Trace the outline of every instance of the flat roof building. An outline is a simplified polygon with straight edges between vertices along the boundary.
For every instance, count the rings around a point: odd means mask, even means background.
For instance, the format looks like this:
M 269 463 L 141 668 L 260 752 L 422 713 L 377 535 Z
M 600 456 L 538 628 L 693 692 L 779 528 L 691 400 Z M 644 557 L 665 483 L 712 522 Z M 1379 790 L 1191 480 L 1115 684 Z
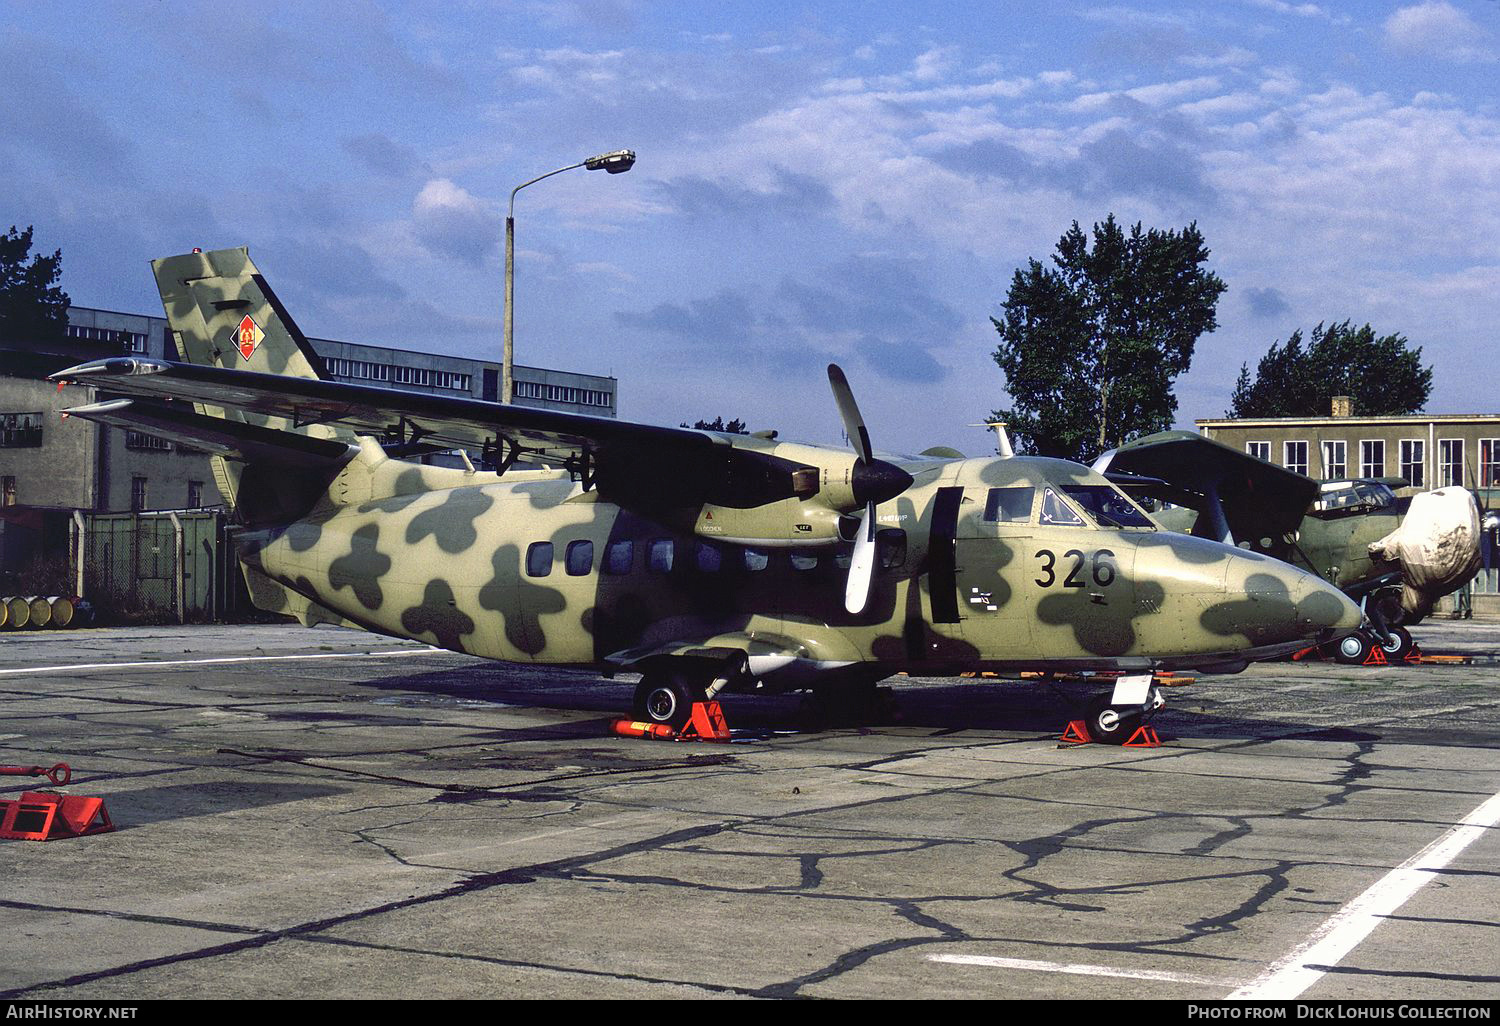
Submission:
M 1360 416 L 1335 399 L 1336 416 L 1300 418 L 1201 419 L 1194 422 L 1201 434 L 1273 463 L 1319 479 L 1402 477 L 1414 492 L 1450 486 L 1464 486 L 1479 493 L 1486 506 L 1493 505 L 1494 491 L 1500 491 L 1500 414 L 1417 414 L 1397 416 Z

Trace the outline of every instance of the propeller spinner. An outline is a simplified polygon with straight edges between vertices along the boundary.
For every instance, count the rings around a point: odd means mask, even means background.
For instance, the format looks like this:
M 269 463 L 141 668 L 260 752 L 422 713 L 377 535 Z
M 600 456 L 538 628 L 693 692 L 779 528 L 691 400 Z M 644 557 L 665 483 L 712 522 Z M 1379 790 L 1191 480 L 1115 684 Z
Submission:
M 828 367 L 829 381 L 849 440 L 858 457 L 851 476 L 851 483 L 856 500 L 863 503 L 864 508 L 859 517 L 859 525 L 846 584 L 845 603 L 847 611 L 856 615 L 864 611 L 870 596 L 876 552 L 876 505 L 901 495 L 914 479 L 899 467 L 874 457 L 869 435 L 844 372 L 834 363 Z

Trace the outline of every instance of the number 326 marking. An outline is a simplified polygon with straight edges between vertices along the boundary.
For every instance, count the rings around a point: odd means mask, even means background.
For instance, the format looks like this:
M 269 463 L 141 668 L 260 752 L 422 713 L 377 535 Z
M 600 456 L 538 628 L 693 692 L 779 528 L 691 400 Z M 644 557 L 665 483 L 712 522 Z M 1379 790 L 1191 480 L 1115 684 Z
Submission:
M 1072 565 L 1062 583 L 1063 587 L 1082 588 L 1088 585 L 1081 575 L 1086 565 L 1090 567 L 1093 584 L 1105 588 L 1115 580 L 1117 573 L 1113 551 L 1106 549 L 1097 550 L 1090 555 L 1074 548 L 1063 553 L 1063 560 L 1072 560 Z M 1043 576 L 1035 579 L 1035 583 L 1044 588 L 1053 586 L 1058 580 L 1057 568 L 1058 557 L 1053 551 L 1044 549 L 1037 552 L 1036 557 L 1044 561 L 1041 570 Z

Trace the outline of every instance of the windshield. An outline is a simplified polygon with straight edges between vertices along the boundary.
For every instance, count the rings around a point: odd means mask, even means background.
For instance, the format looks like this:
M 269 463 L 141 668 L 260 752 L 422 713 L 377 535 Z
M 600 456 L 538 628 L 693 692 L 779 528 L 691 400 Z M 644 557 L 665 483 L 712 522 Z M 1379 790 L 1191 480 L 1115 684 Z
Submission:
M 1125 495 L 1109 485 L 1067 485 L 1062 488 L 1064 493 L 1082 507 L 1100 526 L 1108 528 L 1139 528 L 1154 529 L 1154 524 L 1135 507 Z

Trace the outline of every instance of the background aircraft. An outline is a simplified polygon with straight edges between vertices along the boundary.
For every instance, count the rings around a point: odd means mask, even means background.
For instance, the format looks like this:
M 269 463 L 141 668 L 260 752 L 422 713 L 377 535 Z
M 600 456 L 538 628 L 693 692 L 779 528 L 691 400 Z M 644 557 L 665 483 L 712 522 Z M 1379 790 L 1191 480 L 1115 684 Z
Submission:
M 1099 457 L 1093 468 L 1138 494 L 1176 505 L 1151 515 L 1165 528 L 1230 542 L 1310 570 L 1341 589 L 1365 610 L 1366 627 L 1341 639 L 1335 651 L 1341 661 L 1361 664 L 1378 643 L 1390 659 L 1402 658 L 1411 650 L 1412 638 L 1406 627 L 1428 615 L 1437 601 L 1469 582 L 1480 567 L 1481 513 L 1471 493 L 1461 488 L 1447 488 L 1398 499 L 1390 486 L 1406 484 L 1401 478 L 1320 482 L 1194 433 L 1174 431 L 1144 436 Z
M 167 258 L 153 264 L 181 364 L 125 357 L 77 366 L 53 376 L 120 395 L 70 411 L 72 416 L 133 427 L 212 451 L 219 485 L 242 525 L 236 544 L 254 602 L 302 620 L 350 625 L 495 659 L 638 671 L 637 716 L 678 727 L 694 701 L 727 688 L 870 690 L 898 670 L 936 676 L 968 670 L 1111 670 L 1131 673 L 1090 707 L 1090 730 L 1118 743 L 1159 699 L 1145 674 L 1156 668 L 1231 670 L 1358 626 L 1359 609 L 1317 577 L 1257 553 L 1157 529 L 1138 507 L 1100 475 L 1078 464 L 1039 458 L 877 457 L 844 373 L 830 365 L 828 379 L 854 451 L 749 436 L 660 427 L 332 381 L 243 248 Z M 454 447 L 478 452 L 496 472 L 424 466 L 394 457 Z

